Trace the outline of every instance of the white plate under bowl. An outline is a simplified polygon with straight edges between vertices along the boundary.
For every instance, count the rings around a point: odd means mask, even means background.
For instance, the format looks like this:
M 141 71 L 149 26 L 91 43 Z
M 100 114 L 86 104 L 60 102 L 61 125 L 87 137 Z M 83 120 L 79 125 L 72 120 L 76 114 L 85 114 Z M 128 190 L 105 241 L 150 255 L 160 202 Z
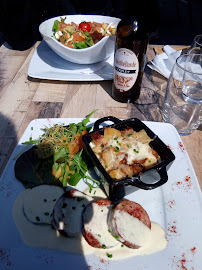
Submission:
M 101 62 L 95 64 L 83 65 L 73 63 L 63 59 L 59 56 L 43 41 L 38 45 L 38 46 L 33 55 L 28 68 L 28 76 L 33 78 L 53 80 L 70 81 L 95 81 L 112 80 L 113 76 L 113 71 L 114 55 L 112 55 L 107 59 Z
M 23 142 L 29 140 L 30 136 L 35 139 L 44 132 L 40 129 L 54 123 L 68 124 L 73 122 L 78 123 L 83 119 L 73 118 L 68 118 L 64 119 L 37 119 L 32 121 L 28 126 L 13 153 L 5 169 L 0 182 L 0 269 L 5 270 L 45 270 L 70 269 L 82 270 L 86 269 L 97 270 L 124 270 L 122 269 L 132 270 L 198 270 L 202 269 L 202 204 L 200 188 L 194 171 L 188 155 L 176 130 L 172 125 L 166 123 L 146 122 L 144 123 L 165 142 L 172 150 L 176 158 L 168 170 L 168 182 L 159 188 L 150 191 L 138 190 L 125 198 L 135 201 L 143 206 L 150 216 L 151 221 L 159 223 L 164 228 L 168 242 L 168 246 L 164 250 L 150 255 L 136 256 L 128 259 L 113 261 L 108 258 L 104 261 L 94 255 L 73 255 L 66 252 L 44 249 L 33 248 L 24 244 L 16 227 L 12 215 L 12 210 L 13 204 L 16 198 L 24 188 L 20 182 L 15 178 L 14 173 L 15 158 L 24 148 Z M 80 181 L 77 187 L 81 191 L 86 187 L 83 181 Z M 97 119 L 91 118 L 92 124 Z

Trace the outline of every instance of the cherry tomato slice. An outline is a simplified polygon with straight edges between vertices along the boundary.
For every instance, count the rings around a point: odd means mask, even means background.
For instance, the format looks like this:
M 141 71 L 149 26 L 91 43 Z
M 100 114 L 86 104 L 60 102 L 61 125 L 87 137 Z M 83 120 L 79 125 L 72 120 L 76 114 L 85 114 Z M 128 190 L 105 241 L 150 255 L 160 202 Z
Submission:
M 91 27 L 89 23 L 85 22 L 81 22 L 79 25 L 79 29 L 85 32 L 85 31 L 90 32 L 91 31 Z

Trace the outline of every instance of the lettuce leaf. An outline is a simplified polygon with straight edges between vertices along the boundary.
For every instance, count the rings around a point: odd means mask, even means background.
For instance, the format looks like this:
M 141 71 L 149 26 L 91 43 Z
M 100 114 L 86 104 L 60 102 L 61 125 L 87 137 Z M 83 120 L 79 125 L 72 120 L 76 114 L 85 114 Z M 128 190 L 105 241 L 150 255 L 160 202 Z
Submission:
M 54 33 L 54 35 L 57 31 L 58 33 L 58 28 L 60 27 L 58 27 L 60 22 L 57 20 L 55 20 L 53 25 L 52 30 Z
M 78 42 L 74 42 L 73 40 L 73 45 L 75 49 L 82 49 L 90 47 L 85 43 L 87 42 L 84 41 Z
M 90 33 L 85 32 L 86 37 L 84 41 L 78 42 L 74 42 L 73 40 L 73 45 L 75 49 L 82 49 L 87 48 L 93 45 L 93 41 L 89 34 Z

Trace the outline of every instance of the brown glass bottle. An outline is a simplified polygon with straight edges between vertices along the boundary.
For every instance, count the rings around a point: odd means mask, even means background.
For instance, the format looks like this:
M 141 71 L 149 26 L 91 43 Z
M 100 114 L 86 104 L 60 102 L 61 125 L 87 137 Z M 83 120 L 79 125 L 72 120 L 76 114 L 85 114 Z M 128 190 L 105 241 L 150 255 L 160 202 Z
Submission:
M 117 101 L 125 103 L 130 102 L 134 102 L 139 98 L 142 80 L 144 67 L 149 34 L 145 24 L 142 20 L 129 16 L 125 16 L 119 23 L 117 27 L 116 36 L 116 40 L 114 62 L 114 70 L 112 90 L 112 97 Z

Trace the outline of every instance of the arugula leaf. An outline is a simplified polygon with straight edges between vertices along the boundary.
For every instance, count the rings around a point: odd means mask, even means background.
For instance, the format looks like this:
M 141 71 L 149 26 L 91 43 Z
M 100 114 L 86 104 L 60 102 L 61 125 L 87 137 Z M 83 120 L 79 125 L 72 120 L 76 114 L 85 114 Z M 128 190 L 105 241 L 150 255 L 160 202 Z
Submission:
M 57 171 L 59 168 L 60 164 L 56 163 L 54 163 L 52 167 L 52 171 L 53 170 Z
M 70 127 L 73 134 L 75 135 L 77 132 L 77 125 L 74 123 L 72 123 L 68 126 Z
M 64 18 L 60 17 L 61 21 L 61 22 L 59 20 L 55 20 L 53 24 L 52 30 L 54 33 L 54 35 L 57 31 L 58 33 L 60 23 L 63 23 L 65 22 L 66 18 L 67 17 Z
M 90 37 L 89 33 L 86 31 L 83 33 L 88 37 Z
M 82 156 L 83 148 L 82 150 L 78 152 L 78 153 L 74 155 L 73 159 L 75 163 L 76 167 L 77 165 L 77 170 L 79 170 L 84 176 L 85 174 L 86 173 L 88 169 L 86 163 L 83 161 Z
M 66 17 L 64 18 L 60 17 L 62 23 L 65 23 Z
M 63 188 L 64 187 L 68 186 L 67 185 L 68 172 L 66 171 L 64 174 L 62 181 Z
M 76 186 L 80 180 L 81 180 L 82 176 L 79 172 L 75 172 L 74 174 L 71 174 L 69 179 L 68 180 L 68 184 L 73 185 L 71 186 Z
M 37 139 L 33 140 L 31 136 L 29 140 L 30 141 L 23 142 L 22 144 L 30 145 L 37 144 L 40 142 L 40 139 Z
M 91 122 L 90 121 L 90 117 L 91 117 L 93 113 L 94 113 L 99 109 L 95 109 L 97 110 L 92 111 L 87 117 L 83 119 L 83 121 L 76 124 L 73 124 L 75 123 L 69 125 L 73 130 L 75 133 L 73 134 L 76 134 L 76 131 L 80 133 L 80 135 L 85 128 L 86 131 L 90 131 L 91 130 L 91 126 L 90 128 L 87 128 L 87 123 Z
M 84 32 L 84 33 L 86 36 L 85 41 L 86 43 L 89 47 L 93 45 L 94 44 L 93 41 L 88 32 Z
M 95 112 L 99 110 L 97 109 L 93 111 L 82 121 L 84 127 L 85 126 L 86 128 L 87 123 L 90 122 L 90 118 L 94 112 L 95 114 Z
M 85 182 L 88 186 L 89 188 L 89 193 L 91 193 L 93 188 L 95 187 L 87 181 L 87 178 Z
M 80 151 L 75 155 L 74 154 L 72 165 L 70 169 L 72 170 L 72 167 L 74 167 L 74 169 L 76 172 L 72 175 L 71 175 L 69 180 L 68 181 L 69 184 L 72 185 L 76 183 L 77 184 L 81 178 L 82 178 L 86 179 L 86 183 L 92 188 L 93 187 L 91 184 L 91 187 L 87 181 L 87 179 L 88 179 L 92 180 L 95 184 L 100 185 L 100 182 L 89 176 L 86 174 L 89 172 L 88 167 L 84 160 L 82 156 L 83 150 L 83 149 Z

